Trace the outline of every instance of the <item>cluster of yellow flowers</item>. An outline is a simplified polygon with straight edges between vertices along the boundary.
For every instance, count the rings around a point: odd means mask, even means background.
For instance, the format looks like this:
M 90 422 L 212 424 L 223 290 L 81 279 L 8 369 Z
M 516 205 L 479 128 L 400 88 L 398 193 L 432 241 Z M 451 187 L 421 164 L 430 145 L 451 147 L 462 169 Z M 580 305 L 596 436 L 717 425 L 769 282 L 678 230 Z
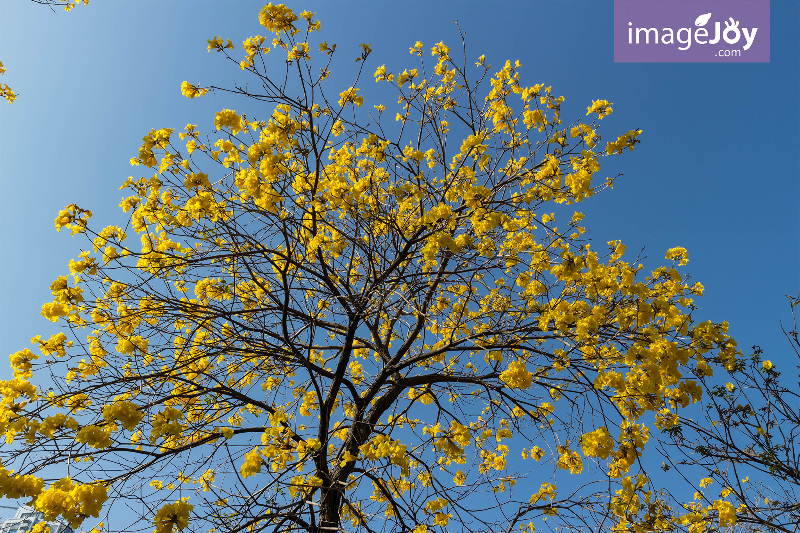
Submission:
M 181 421 L 184 417 L 184 413 L 177 409 L 171 407 L 167 407 L 159 412 L 153 417 L 150 438 L 151 443 L 155 443 L 159 438 L 163 438 L 168 442 L 176 439 L 182 435 L 184 427 Z
M 155 524 L 155 528 L 154 533 L 172 533 L 175 529 L 182 530 L 188 526 L 190 512 L 194 509 L 193 505 L 189 504 L 186 497 L 174 502 L 164 505 L 157 511 L 153 520 Z
M 388 458 L 392 464 L 402 467 L 403 471 L 407 473 L 409 466 L 409 458 L 407 454 L 407 445 L 396 441 L 385 435 L 378 435 L 363 445 L 359 448 L 362 458 L 375 461 L 382 458 Z
M 443 509 L 451 503 L 444 498 L 439 497 L 433 500 L 429 500 L 426 504 L 426 509 L 434 515 L 433 525 L 438 526 L 444 526 L 448 525 L 450 517 L 454 516 L 450 513 L 443 512 Z
M 553 501 L 556 497 L 557 492 L 556 487 L 553 483 L 546 482 L 542 483 L 541 487 L 538 492 L 532 495 L 530 499 L 530 504 L 533 505 L 543 500 L 548 501 Z
M 108 498 L 106 486 L 101 483 L 93 483 L 85 484 L 77 483 L 69 478 L 62 478 L 37 495 L 34 504 L 36 509 L 44 513 L 47 520 L 52 520 L 59 516 L 63 517 L 73 528 L 79 526 L 87 516 L 98 517 L 103 505 Z
M 261 469 L 265 462 L 260 453 L 257 447 L 246 454 L 245 459 L 240 468 L 241 475 L 245 478 L 255 475 L 261 472 Z
M 263 8 L 259 14 L 259 23 L 270 31 L 276 34 L 286 33 L 288 35 L 295 35 L 300 31 L 293 25 L 298 19 L 296 14 L 289 8 L 282 4 L 274 5 L 270 3 Z
M 191 99 L 197 97 L 202 96 L 208 93 L 209 89 L 196 86 L 184 80 L 181 85 L 181 93 L 185 96 Z
M 89 219 L 92 215 L 91 211 L 81 209 L 81 208 L 74 204 L 71 204 L 60 211 L 58 216 L 55 220 L 55 224 L 56 230 L 60 231 L 63 226 L 71 230 L 73 234 L 84 232 Z
M 613 110 L 611 106 L 611 103 L 606 100 L 597 100 L 592 102 L 592 105 L 587 108 L 587 116 L 593 113 L 597 113 L 598 118 L 602 119 L 604 117 L 612 113 Z
M 500 374 L 500 380 L 502 381 L 511 388 L 516 388 L 525 389 L 531 386 L 533 382 L 533 374 L 527 370 L 526 366 L 524 361 L 514 361 L 510 363 L 508 368 Z
M 227 43 L 224 43 L 223 38 L 216 36 L 212 39 L 208 39 L 208 51 L 216 50 L 218 52 L 224 51 L 225 49 L 229 49 L 233 50 L 234 48 L 231 40 L 227 38 Z
M 103 416 L 108 423 L 120 422 L 124 428 L 129 431 L 133 431 L 142 420 L 144 418 L 144 414 L 137 405 L 132 402 L 120 400 L 103 406 Z
M 354 103 L 357 107 L 361 107 L 364 101 L 364 97 L 357 94 L 359 89 L 352 87 L 340 93 L 340 98 L 337 105 L 344 107 L 347 103 Z
M 244 126 L 243 119 L 235 111 L 228 109 L 224 109 L 216 113 L 214 124 L 217 130 L 224 128 L 227 128 L 234 135 L 235 135 L 241 132 Z
M 36 497 L 41 491 L 44 483 L 42 479 L 36 477 L 31 475 L 14 475 L 13 472 L 6 469 L 0 463 L 0 495 L 7 498 L 14 499 L 18 499 L 24 497 Z
M 605 427 L 601 427 L 593 431 L 585 434 L 581 437 L 581 446 L 584 455 L 588 457 L 597 457 L 603 459 L 607 459 L 613 450 L 614 446 L 614 442 L 610 435 L 609 430 Z
M 8 85 L 4 84 L 0 84 L 0 97 L 6 99 L 8 103 L 13 103 L 16 98 L 16 94 Z M 0 61 L 0 76 L 6 73 L 6 69 Z

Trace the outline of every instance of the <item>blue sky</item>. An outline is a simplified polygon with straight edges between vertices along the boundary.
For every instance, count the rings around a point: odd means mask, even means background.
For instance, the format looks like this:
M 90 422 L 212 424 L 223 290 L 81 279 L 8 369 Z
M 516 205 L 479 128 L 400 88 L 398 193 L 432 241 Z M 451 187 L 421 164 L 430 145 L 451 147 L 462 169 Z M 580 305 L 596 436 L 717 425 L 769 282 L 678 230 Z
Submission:
M 613 59 L 613 2 L 606 0 L 471 2 L 373 2 L 344 1 L 288 2 L 292 8 L 314 10 L 323 25 L 322 38 L 339 46 L 341 67 L 351 70 L 360 42 L 373 43 L 366 73 L 383 63 L 395 71 L 414 65 L 407 48 L 420 39 L 427 47 L 443 39 L 455 49 L 461 40 L 453 19 L 467 35 L 467 59 L 471 62 L 483 53 L 498 69 L 506 59 L 521 61 L 524 84 L 544 83 L 566 99 L 561 109 L 568 121 L 582 117 L 593 98 L 613 101 L 615 113 L 603 122 L 604 132 L 643 129 L 642 144 L 633 152 L 611 160 L 602 175 L 625 172 L 614 188 L 584 202 L 585 222 L 597 244 L 620 238 L 634 255 L 643 248 L 648 268 L 662 263 L 665 250 L 682 245 L 690 251 L 689 273 L 707 287 L 696 318 L 728 322 L 741 347 L 762 344 L 768 358 L 793 364 L 779 325 L 790 317 L 784 295 L 798 292 L 798 207 L 800 199 L 800 49 L 800 5 L 794 0 L 772 0 L 770 64 L 614 64 Z M 118 187 L 129 175 L 141 176 L 128 162 L 151 127 L 183 128 L 188 122 L 210 130 L 215 110 L 241 104 L 221 94 L 190 100 L 180 95 L 181 81 L 228 86 L 246 77 L 219 54 L 206 53 L 206 40 L 216 35 L 232 39 L 240 52 L 242 39 L 261 31 L 256 18 L 262 2 L 191 0 L 122 2 L 97 0 L 68 14 L 23 0 L 4 0 L 0 6 L 0 58 L 8 70 L 1 81 L 12 86 L 20 96 L 14 105 L 0 105 L 0 356 L 27 347 L 32 335 L 53 333 L 55 327 L 39 315 L 41 304 L 50 299 L 49 283 L 64 272 L 84 241 L 55 232 L 53 220 L 60 209 L 73 202 L 94 212 L 96 226 L 124 222 Z M 361 86 L 368 105 L 380 103 L 377 89 L 368 80 Z M 0 380 L 11 374 L 6 365 L 0 365 Z

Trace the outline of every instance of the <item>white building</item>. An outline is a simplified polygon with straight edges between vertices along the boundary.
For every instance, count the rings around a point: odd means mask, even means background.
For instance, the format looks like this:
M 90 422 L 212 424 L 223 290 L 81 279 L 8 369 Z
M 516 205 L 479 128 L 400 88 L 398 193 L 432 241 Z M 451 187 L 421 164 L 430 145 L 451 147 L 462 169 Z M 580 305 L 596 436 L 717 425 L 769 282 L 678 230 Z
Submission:
M 17 510 L 14 517 L 6 520 L 0 527 L 0 533 L 26 533 L 30 531 L 33 526 L 41 522 L 45 522 L 49 528 L 51 533 L 74 533 L 72 529 L 66 524 L 55 521 L 46 522 L 43 513 L 39 512 L 28 506 L 20 506 Z

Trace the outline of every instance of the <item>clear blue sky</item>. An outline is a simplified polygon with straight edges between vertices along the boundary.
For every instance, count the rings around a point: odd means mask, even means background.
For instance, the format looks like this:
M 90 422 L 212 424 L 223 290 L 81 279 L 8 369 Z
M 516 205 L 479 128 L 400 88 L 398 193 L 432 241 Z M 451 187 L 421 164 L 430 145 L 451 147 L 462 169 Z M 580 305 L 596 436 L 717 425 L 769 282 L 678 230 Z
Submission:
M 569 120 L 583 116 L 592 98 L 612 100 L 616 112 L 604 122 L 604 131 L 644 130 L 643 143 L 632 153 L 617 158 L 607 173 L 625 172 L 613 190 L 591 198 L 581 206 L 597 243 L 620 238 L 632 253 L 644 248 L 648 268 L 658 265 L 669 247 L 684 246 L 690 251 L 689 273 L 707 287 L 697 318 L 731 322 L 731 334 L 745 347 L 760 343 L 774 362 L 791 361 L 779 325 L 789 317 L 785 296 L 800 290 L 798 247 L 800 191 L 800 4 L 795 0 L 772 0 L 770 64 L 614 64 L 612 42 L 613 6 L 611 0 L 399 2 L 339 1 L 288 2 L 292 8 L 314 10 L 324 26 L 322 38 L 341 47 L 340 64 L 351 69 L 359 42 L 373 43 L 368 72 L 384 62 L 392 71 L 413 65 L 407 48 L 420 39 L 427 47 L 443 39 L 455 49 L 460 40 L 454 18 L 466 33 L 469 61 L 482 54 L 498 68 L 508 58 L 523 63 L 523 83 L 552 85 L 554 93 L 565 96 L 564 115 Z M 130 175 L 140 176 L 128 163 L 151 127 L 181 128 L 189 122 L 210 130 L 215 110 L 238 105 L 221 94 L 190 101 L 179 94 L 182 80 L 223 86 L 246 80 L 241 71 L 206 50 L 206 40 L 216 35 L 232 39 L 240 52 L 242 39 L 262 31 L 255 17 L 263 2 L 204 0 L 96 0 L 69 13 L 40 6 L 26 0 L 2 0 L 0 7 L 0 58 L 8 70 L 0 81 L 11 85 L 20 96 L 14 105 L 0 104 L 0 357 L 28 346 L 32 335 L 51 333 L 55 327 L 39 315 L 41 304 L 50 299 L 49 286 L 86 242 L 55 232 L 52 220 L 62 207 L 73 202 L 94 212 L 97 226 L 123 222 L 118 186 Z M 0 380 L 10 375 L 8 365 L 0 363 Z M 370 106 L 371 98 L 368 81 L 362 90 Z

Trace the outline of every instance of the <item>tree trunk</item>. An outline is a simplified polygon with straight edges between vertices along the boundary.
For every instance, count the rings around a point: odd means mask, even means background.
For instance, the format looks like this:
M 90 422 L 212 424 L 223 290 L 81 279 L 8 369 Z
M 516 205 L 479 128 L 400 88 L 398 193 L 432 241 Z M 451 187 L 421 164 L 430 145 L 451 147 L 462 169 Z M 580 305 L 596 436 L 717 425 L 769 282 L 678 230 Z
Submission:
M 315 533 L 331 533 L 340 531 L 340 514 L 341 496 L 339 491 L 334 487 L 322 490 L 317 528 Z

